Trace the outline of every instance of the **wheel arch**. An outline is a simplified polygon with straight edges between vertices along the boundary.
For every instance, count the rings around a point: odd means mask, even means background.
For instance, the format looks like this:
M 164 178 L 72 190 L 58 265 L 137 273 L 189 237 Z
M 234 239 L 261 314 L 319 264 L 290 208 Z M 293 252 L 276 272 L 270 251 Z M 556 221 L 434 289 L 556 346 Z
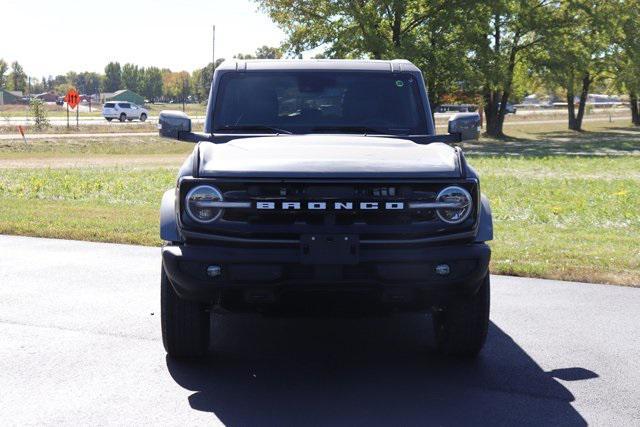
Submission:
M 492 213 L 489 199 L 482 193 L 481 198 L 480 214 L 478 230 L 476 237 L 476 242 L 483 242 L 493 240 L 493 230 Z
M 176 211 L 175 188 L 167 191 L 163 194 L 160 210 L 160 236 L 162 240 L 169 242 L 180 242 L 183 240 L 177 225 Z

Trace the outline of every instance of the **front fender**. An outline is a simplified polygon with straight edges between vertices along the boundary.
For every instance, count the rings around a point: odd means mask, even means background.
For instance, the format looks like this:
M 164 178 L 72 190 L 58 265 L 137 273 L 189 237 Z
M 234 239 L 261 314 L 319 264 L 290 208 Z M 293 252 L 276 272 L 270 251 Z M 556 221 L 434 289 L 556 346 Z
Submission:
M 170 242 L 181 242 L 183 239 L 179 232 L 176 216 L 175 193 L 175 189 L 172 189 L 165 192 L 162 198 L 160 210 L 160 236 L 162 240 Z
M 476 242 L 484 242 L 488 241 L 493 240 L 493 231 L 492 214 L 489 199 L 485 195 L 481 195 L 481 199 L 480 216 L 478 230 L 476 237 Z

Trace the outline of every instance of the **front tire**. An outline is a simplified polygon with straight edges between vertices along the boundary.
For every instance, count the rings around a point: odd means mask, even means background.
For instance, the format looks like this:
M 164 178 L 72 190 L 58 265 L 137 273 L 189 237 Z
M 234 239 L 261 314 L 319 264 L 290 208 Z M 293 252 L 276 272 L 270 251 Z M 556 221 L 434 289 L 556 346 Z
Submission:
M 147 115 L 144 113 L 143 112 L 140 116 L 140 120 L 141 122 L 145 122 L 147 119 Z
M 126 114 L 124 113 L 122 113 L 119 117 L 119 121 L 121 122 L 125 122 L 126 118 Z
M 436 346 L 439 352 L 445 355 L 452 356 L 472 358 L 477 356 L 483 347 L 486 340 L 489 324 L 490 300 L 490 283 L 489 272 L 482 280 L 482 283 L 476 294 L 468 298 L 457 300 L 433 312 L 433 322 L 436 338 Z
M 166 351 L 170 356 L 177 359 L 184 358 L 197 358 L 203 356 L 208 348 L 210 327 L 210 315 L 204 304 L 182 299 L 176 293 L 163 268 L 161 274 L 161 323 L 163 344 Z
M 112 121 L 112 118 L 106 118 L 107 121 L 110 122 Z

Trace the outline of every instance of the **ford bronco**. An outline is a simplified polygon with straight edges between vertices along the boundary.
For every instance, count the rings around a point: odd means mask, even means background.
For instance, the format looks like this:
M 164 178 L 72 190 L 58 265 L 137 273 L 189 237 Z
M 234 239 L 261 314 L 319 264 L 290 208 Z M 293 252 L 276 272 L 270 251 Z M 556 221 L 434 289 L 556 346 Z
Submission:
M 479 138 L 479 114 L 459 113 L 449 119 L 447 134 L 437 135 L 421 71 L 407 60 L 254 60 L 224 62 L 214 71 L 203 133 L 193 132 L 190 118 L 180 111 L 162 111 L 158 124 L 160 136 L 196 143 L 193 150 L 180 169 L 175 187 L 164 194 L 161 204 L 162 267 L 161 272 L 161 321 L 164 346 L 171 357 L 197 357 L 208 352 L 211 311 L 252 311 L 276 313 L 293 308 L 305 314 L 326 308 L 367 308 L 364 313 L 398 311 L 431 312 L 437 349 L 446 355 L 476 356 L 485 342 L 489 321 L 489 241 L 493 236 L 489 202 L 481 193 L 478 175 L 466 161 L 459 143 Z

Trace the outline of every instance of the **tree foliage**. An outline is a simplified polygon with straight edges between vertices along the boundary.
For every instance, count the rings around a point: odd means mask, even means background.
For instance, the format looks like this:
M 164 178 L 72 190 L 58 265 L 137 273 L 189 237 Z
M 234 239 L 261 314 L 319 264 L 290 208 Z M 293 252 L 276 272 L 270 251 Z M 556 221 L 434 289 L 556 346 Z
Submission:
M 122 72 L 121 67 L 119 62 L 109 62 L 105 68 L 104 91 L 107 92 L 114 92 L 121 89 L 122 83 Z
M 1 57 L 0 60 L 0 88 L 4 88 L 7 87 L 7 78 L 6 74 L 8 69 L 8 65 Z
M 134 92 L 140 92 L 143 84 L 144 72 L 144 68 L 139 68 L 136 64 L 127 63 L 122 66 L 121 76 L 122 82 L 122 88 L 130 90 Z
M 8 77 L 9 83 L 9 88 L 12 90 L 25 92 L 27 87 L 27 76 L 22 66 L 15 60 L 11 65 L 11 71 Z
M 163 90 L 163 84 L 162 73 L 160 69 L 156 67 L 147 67 L 144 71 L 141 88 L 141 93 L 145 98 L 154 102 L 162 96 Z

